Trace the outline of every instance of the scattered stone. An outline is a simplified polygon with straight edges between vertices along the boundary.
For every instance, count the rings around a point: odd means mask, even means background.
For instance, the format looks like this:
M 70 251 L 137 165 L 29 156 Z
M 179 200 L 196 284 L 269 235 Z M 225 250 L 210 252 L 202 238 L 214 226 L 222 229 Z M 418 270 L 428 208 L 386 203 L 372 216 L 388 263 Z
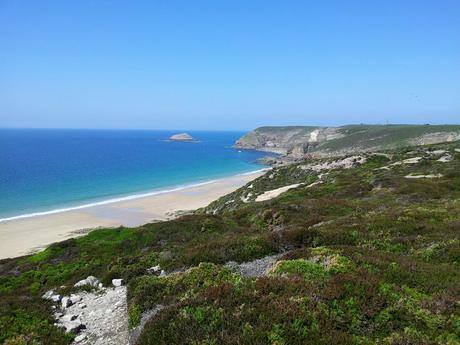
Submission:
M 276 255 L 268 256 L 258 259 L 252 261 L 239 264 L 233 261 L 226 263 L 225 266 L 231 269 L 241 275 L 247 277 L 260 277 L 268 274 L 268 273 L 278 260 L 282 256 L 280 254 Z
M 62 316 L 62 321 L 65 322 L 73 321 L 77 319 L 79 315 L 77 314 L 67 314 Z
M 58 294 L 51 296 L 51 300 L 56 303 L 60 302 L 61 300 L 61 296 Z
M 356 165 L 360 165 L 365 163 L 367 159 L 363 156 L 351 156 L 345 158 L 316 164 L 300 165 L 299 168 L 303 170 L 311 170 L 317 172 L 324 170 L 337 169 L 349 169 Z
M 245 203 L 249 202 L 251 197 L 252 197 L 253 193 L 250 192 L 245 195 L 247 196 L 242 196 L 240 197 L 241 201 Z
M 146 270 L 148 272 L 146 273 L 152 274 L 159 275 L 161 270 L 161 269 L 160 265 L 156 265 L 156 266 L 151 267 Z
M 460 149 L 454 149 L 454 151 L 460 153 Z
M 50 290 L 48 291 L 43 295 L 42 296 L 43 299 L 51 299 L 51 298 L 54 294 L 54 290 Z
M 74 342 L 77 343 L 78 343 L 86 339 L 88 337 L 85 334 L 82 334 L 78 335 L 76 338 L 75 336 Z
M 417 164 L 421 161 L 422 157 L 415 157 L 407 159 L 406 159 L 402 161 L 398 161 L 394 163 L 391 164 L 391 166 L 393 166 L 405 164 Z
M 70 298 L 66 296 L 67 297 L 63 297 L 61 301 L 61 305 L 63 309 L 70 307 L 73 304 Z
M 103 288 L 103 284 L 101 283 L 99 283 L 98 286 L 99 289 L 102 289 Z
M 440 178 L 444 176 L 441 174 L 436 174 L 422 175 L 418 175 L 408 174 L 410 175 L 406 175 L 405 178 L 410 179 L 430 178 Z
M 68 322 L 64 322 L 63 324 L 67 333 L 71 332 L 76 333 L 77 333 L 86 328 L 86 326 L 78 319 L 76 319 L 76 320 Z
M 98 287 L 99 281 L 96 277 L 92 276 L 88 276 L 87 278 L 79 281 L 73 286 L 76 287 L 80 287 L 85 286 Z
M 163 270 L 161 270 L 161 272 L 159 276 L 161 277 L 165 277 L 166 275 L 165 271 Z
M 78 295 L 72 294 L 70 297 L 70 299 L 73 305 L 74 304 L 75 304 L 81 301 L 82 299 L 82 297 Z
M 51 300 L 56 303 L 60 302 L 61 298 L 62 297 L 58 294 L 55 294 L 54 290 L 49 290 L 41 297 L 44 299 Z
M 123 285 L 123 279 L 112 279 L 112 284 L 116 287 L 121 287 L 119 286 Z
M 449 154 L 447 154 L 443 156 L 436 161 L 440 162 L 445 163 L 452 161 L 453 157 Z
M 442 149 L 440 150 L 429 151 L 427 152 L 431 155 L 436 155 L 438 156 L 446 153 L 447 152 L 449 151 L 443 150 Z
M 128 340 L 126 286 L 122 286 L 114 288 L 108 288 L 94 292 L 82 292 L 77 295 L 82 298 L 81 302 L 74 304 L 63 310 L 64 316 L 57 319 L 58 326 L 64 327 L 67 332 L 73 332 L 78 334 L 81 330 L 85 329 L 84 333 L 81 333 L 82 337 L 78 338 L 78 344 L 105 345 L 124 345 L 128 344 Z M 76 337 L 74 344 L 77 343 Z

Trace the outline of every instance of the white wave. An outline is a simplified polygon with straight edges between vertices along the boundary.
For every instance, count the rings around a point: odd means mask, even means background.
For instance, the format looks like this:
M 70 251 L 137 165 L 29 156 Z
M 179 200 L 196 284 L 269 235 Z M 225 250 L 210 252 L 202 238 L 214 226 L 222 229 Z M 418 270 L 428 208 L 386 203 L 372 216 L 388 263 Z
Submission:
M 146 193 L 136 194 L 100 201 L 76 206 L 51 210 L 49 211 L 37 212 L 4 218 L 0 218 L 0 223 L 5 222 L 21 219 L 54 214 L 77 210 L 88 208 L 96 206 L 100 206 L 109 204 L 141 198 L 172 192 L 178 191 L 189 188 L 197 187 L 213 183 L 225 179 L 233 177 L 229 176 L 224 178 L 211 180 L 203 182 L 185 185 L 183 185 L 170 189 L 148 192 Z M 268 170 L 271 168 L 265 168 L 244 173 L 237 174 L 232 176 L 240 176 L 249 175 Z

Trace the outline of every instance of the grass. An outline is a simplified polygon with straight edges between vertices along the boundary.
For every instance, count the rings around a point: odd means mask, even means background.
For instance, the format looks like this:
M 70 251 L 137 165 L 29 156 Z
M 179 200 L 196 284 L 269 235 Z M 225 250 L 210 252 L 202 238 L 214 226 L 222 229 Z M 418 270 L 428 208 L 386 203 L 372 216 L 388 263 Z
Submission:
M 128 282 L 129 324 L 132 328 L 139 323 L 142 313 L 159 304 L 165 306 L 147 324 L 137 344 L 460 344 L 460 154 L 452 149 L 460 147 L 459 142 L 420 148 L 391 150 L 392 160 L 379 156 L 370 156 L 365 164 L 348 170 L 333 170 L 323 177 L 324 183 L 311 188 L 305 187 L 318 178 L 316 173 L 300 169 L 298 164 L 277 168 L 235 192 L 218 200 L 199 212 L 166 222 L 150 224 L 131 229 L 122 228 L 96 230 L 83 237 L 58 243 L 37 254 L 0 262 L 0 344 L 69 344 L 73 338 L 52 325 L 51 305 L 40 298 L 46 290 L 64 285 L 59 292 L 70 293 L 74 282 L 93 274 L 107 283 L 113 278 L 123 278 Z M 229 261 L 247 261 L 280 252 L 284 255 L 266 278 L 244 278 L 222 266 Z M 240 198 L 251 191 L 255 195 L 264 191 L 299 182 L 306 184 L 267 201 L 243 203 Z M 448 149 L 455 159 L 448 163 L 437 162 L 437 158 L 425 152 L 429 149 Z M 425 157 L 420 164 L 392 166 L 389 170 L 376 169 L 396 161 L 419 155 Z M 167 272 L 180 271 L 163 279 L 146 274 L 146 269 L 159 263 Z M 442 174 L 442 178 L 415 180 L 403 178 L 410 173 Z

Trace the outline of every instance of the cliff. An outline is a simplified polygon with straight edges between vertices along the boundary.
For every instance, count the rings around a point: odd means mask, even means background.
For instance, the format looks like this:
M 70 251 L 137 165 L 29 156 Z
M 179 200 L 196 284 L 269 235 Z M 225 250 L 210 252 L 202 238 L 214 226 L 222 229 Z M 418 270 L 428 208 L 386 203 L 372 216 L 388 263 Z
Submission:
M 460 125 L 347 125 L 339 127 L 293 126 L 273 127 L 260 127 L 246 134 L 235 143 L 234 147 L 242 149 L 252 149 L 278 153 L 294 159 L 301 159 L 310 154 L 317 156 L 331 156 L 343 154 L 383 149 L 392 149 L 407 146 L 431 144 L 460 140 Z

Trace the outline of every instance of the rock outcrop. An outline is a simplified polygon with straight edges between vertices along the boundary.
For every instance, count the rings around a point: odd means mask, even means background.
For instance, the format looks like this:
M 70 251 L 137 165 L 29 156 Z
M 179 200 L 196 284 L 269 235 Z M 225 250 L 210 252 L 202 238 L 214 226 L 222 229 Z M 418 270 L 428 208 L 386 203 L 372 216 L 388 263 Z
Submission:
M 169 140 L 174 141 L 194 141 L 195 139 L 193 137 L 186 133 L 179 133 L 181 134 L 176 134 L 171 136 L 169 139 Z
M 51 300 L 58 304 L 53 306 L 56 321 L 55 325 L 62 328 L 68 333 L 72 333 L 76 334 L 73 344 L 124 345 L 128 344 L 127 308 L 126 287 L 122 285 L 124 280 L 120 279 L 112 279 L 113 288 L 104 288 L 97 278 L 91 276 L 78 282 L 74 287 L 80 287 L 89 286 L 93 288 L 92 292 L 81 292 L 67 296 L 61 297 L 52 290 L 45 293 L 42 298 Z
M 234 147 L 240 149 L 252 149 L 280 154 L 289 160 L 303 160 L 312 156 L 321 157 L 335 156 L 386 149 L 392 149 L 406 146 L 423 145 L 460 140 L 460 125 L 348 125 L 340 127 L 287 126 L 283 127 L 260 127 L 248 133 L 235 142 Z

